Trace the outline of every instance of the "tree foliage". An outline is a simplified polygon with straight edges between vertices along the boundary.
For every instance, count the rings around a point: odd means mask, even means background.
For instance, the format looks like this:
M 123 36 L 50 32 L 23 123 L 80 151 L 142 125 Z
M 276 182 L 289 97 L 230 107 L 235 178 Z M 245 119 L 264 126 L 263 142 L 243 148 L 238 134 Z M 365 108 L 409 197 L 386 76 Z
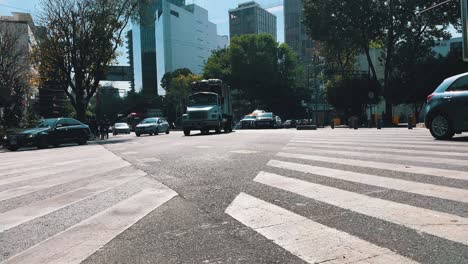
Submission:
M 398 62 L 394 59 L 402 57 L 400 53 L 411 54 L 410 59 L 414 61 L 423 53 L 429 53 L 435 39 L 450 38 L 449 26 L 453 25 L 458 29 L 460 25 L 460 1 L 452 1 L 430 11 L 422 13 L 418 13 L 441 2 L 436 0 L 364 0 L 344 1 L 322 0 L 305 0 L 304 5 L 306 24 L 312 39 L 324 42 L 326 46 L 342 48 L 339 43 L 347 43 L 350 49 L 356 48 L 366 55 L 371 71 L 371 77 L 376 80 L 382 79 L 387 105 L 387 112 L 391 114 L 391 79 L 395 77 L 396 69 Z M 370 57 L 370 47 L 379 47 L 383 50 L 381 58 L 384 64 L 384 75 L 381 79 L 377 75 L 374 63 Z
M 468 71 L 468 65 L 462 61 L 462 49 L 456 48 L 451 50 L 449 54 L 445 57 L 438 56 L 436 57 L 431 55 L 420 58 L 414 62 L 400 65 L 396 73 L 400 78 L 393 78 L 390 84 L 392 88 L 392 100 L 396 103 L 413 104 L 416 116 L 418 117 L 420 113 L 428 95 L 432 93 L 443 80 L 451 76 L 460 74 Z
M 170 121 L 177 121 L 185 111 L 185 102 L 191 91 L 191 85 L 192 83 L 201 79 L 199 76 L 192 74 L 190 70 L 186 69 L 179 69 L 172 72 L 166 73 L 162 80 L 163 87 L 166 91 L 166 96 L 164 101 L 166 113 L 166 115 Z
M 328 81 L 326 85 L 327 99 L 330 104 L 347 114 L 354 115 L 360 115 L 363 110 L 363 106 L 376 103 L 380 95 L 380 85 L 375 80 L 367 78 L 366 76 L 357 76 L 342 77 L 340 76 Z M 372 94 L 372 98 L 368 95 Z
M 30 58 L 28 52 L 28 47 L 21 47 L 20 33 L 16 31 L 6 23 L 0 25 L 0 112 L 2 109 L 4 113 L 0 113 L 0 126 L 17 126 L 20 122 L 26 107 L 28 106 L 28 101 L 32 91 L 29 82 L 31 78 Z
M 240 101 L 245 101 L 243 112 L 251 111 L 255 108 L 260 108 L 274 112 L 284 116 L 289 116 L 294 115 L 301 111 L 299 102 L 303 99 L 303 91 L 300 85 L 299 79 L 301 68 L 293 51 L 285 44 L 278 44 L 271 35 L 265 34 L 258 35 L 245 35 L 232 37 L 230 46 L 226 49 L 220 50 L 214 53 L 209 59 L 204 69 L 204 78 L 214 78 L 221 79 L 228 83 L 238 94 L 236 99 Z
M 51 76 L 64 91 L 75 109 L 79 120 L 84 121 L 86 112 L 89 102 L 96 92 L 100 82 L 104 78 L 107 66 L 111 64 L 116 58 L 116 49 L 123 44 L 122 36 L 125 28 L 137 8 L 138 0 L 42 0 L 43 17 L 42 21 L 45 27 L 45 31 L 38 48 L 36 57 L 43 68 L 41 72 L 44 76 L 43 81 L 47 81 Z

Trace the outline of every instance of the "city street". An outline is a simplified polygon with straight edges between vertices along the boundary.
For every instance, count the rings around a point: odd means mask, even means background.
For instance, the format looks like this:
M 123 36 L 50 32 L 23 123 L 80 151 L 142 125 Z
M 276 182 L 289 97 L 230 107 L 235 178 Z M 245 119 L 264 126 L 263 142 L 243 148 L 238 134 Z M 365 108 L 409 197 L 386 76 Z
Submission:
M 326 128 L 315 131 L 279 130 L 242 130 L 227 134 L 194 135 L 186 138 L 181 131 L 151 136 L 119 135 L 102 142 L 92 142 L 84 146 L 67 146 L 42 150 L 0 151 L 0 263 L 253 263 L 468 263 L 468 135 L 458 135 L 451 141 L 435 141 L 427 130 L 420 128 L 412 130 L 402 128 L 350 130 L 342 128 L 333 130 Z

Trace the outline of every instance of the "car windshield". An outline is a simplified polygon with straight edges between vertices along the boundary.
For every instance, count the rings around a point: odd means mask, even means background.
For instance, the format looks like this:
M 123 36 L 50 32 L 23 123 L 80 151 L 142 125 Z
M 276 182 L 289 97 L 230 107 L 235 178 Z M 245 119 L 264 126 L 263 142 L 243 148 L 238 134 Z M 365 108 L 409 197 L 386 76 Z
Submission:
M 271 113 L 262 113 L 257 116 L 259 117 L 273 117 L 273 114 Z
M 46 128 L 51 127 L 56 123 L 57 119 L 47 119 L 42 121 L 35 127 L 40 128 Z
M 157 119 L 155 118 L 147 118 L 149 119 L 145 119 L 140 123 L 144 124 L 155 123 L 157 122 Z
M 200 94 L 195 94 L 189 97 L 189 106 L 198 106 L 209 105 L 213 105 L 217 104 L 218 100 L 218 96 L 216 94 L 202 93 L 198 93 Z
M 244 119 L 254 119 L 257 117 L 253 116 L 244 116 L 243 120 Z
M 115 127 L 127 127 L 127 124 L 123 123 L 119 123 L 115 124 Z

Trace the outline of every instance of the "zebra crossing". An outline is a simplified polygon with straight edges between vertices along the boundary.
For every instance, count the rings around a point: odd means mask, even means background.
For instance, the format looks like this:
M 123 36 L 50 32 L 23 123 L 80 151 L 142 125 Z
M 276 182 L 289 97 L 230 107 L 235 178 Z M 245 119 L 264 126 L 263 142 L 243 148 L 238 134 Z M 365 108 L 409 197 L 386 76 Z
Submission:
M 231 217 L 307 263 L 468 263 L 468 141 L 441 142 L 433 140 L 423 128 L 410 131 L 399 129 L 388 129 L 377 132 L 370 130 L 351 131 L 347 130 L 326 130 L 297 133 L 282 150 L 275 155 L 253 179 L 255 186 L 264 192 L 253 190 L 240 193 L 224 212 Z M 302 203 L 291 202 L 300 198 Z
M 80 263 L 114 238 L 151 212 L 170 200 L 178 194 L 174 191 L 150 177 L 144 172 L 135 168 L 131 164 L 98 145 L 74 147 L 12 153 L 2 153 L 0 163 L 0 263 Z

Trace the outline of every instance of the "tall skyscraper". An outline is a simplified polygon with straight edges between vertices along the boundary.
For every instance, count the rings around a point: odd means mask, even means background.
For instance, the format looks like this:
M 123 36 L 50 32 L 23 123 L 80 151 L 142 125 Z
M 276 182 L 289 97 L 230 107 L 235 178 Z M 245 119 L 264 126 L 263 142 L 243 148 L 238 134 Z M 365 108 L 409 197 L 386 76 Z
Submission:
M 162 13 L 156 21 L 156 25 L 157 75 L 159 89 L 158 93 L 163 96 L 165 92 L 160 85 L 164 74 L 182 68 L 187 68 L 195 74 L 202 74 L 205 63 L 211 55 L 213 51 L 224 48 L 228 45 L 228 41 L 227 36 L 219 36 L 217 33 L 217 26 L 208 20 L 208 11 L 200 6 L 194 4 L 183 6 L 179 6 L 165 2 L 162 7 Z
M 305 27 L 303 23 L 304 18 L 303 9 L 303 0 L 284 0 L 284 8 L 285 30 L 285 41 L 296 53 L 299 59 L 304 62 L 310 62 L 312 57 L 313 43 L 312 39 L 307 35 Z
M 237 8 L 229 10 L 230 33 L 230 37 L 237 36 L 245 34 L 256 34 L 267 33 L 272 35 L 276 41 L 277 37 L 277 20 L 276 16 L 263 9 L 260 5 L 255 2 L 246 2 L 248 3 L 239 4 Z
M 135 69 L 135 87 L 137 91 L 144 89 L 150 91 L 157 91 L 158 87 L 157 80 L 156 43 L 155 20 L 161 15 L 163 3 L 168 2 L 178 6 L 185 6 L 185 0 L 140 0 L 140 20 L 133 30 L 134 36 L 133 40 L 139 43 L 134 43 L 134 50 L 141 54 L 134 54 L 136 62 Z

